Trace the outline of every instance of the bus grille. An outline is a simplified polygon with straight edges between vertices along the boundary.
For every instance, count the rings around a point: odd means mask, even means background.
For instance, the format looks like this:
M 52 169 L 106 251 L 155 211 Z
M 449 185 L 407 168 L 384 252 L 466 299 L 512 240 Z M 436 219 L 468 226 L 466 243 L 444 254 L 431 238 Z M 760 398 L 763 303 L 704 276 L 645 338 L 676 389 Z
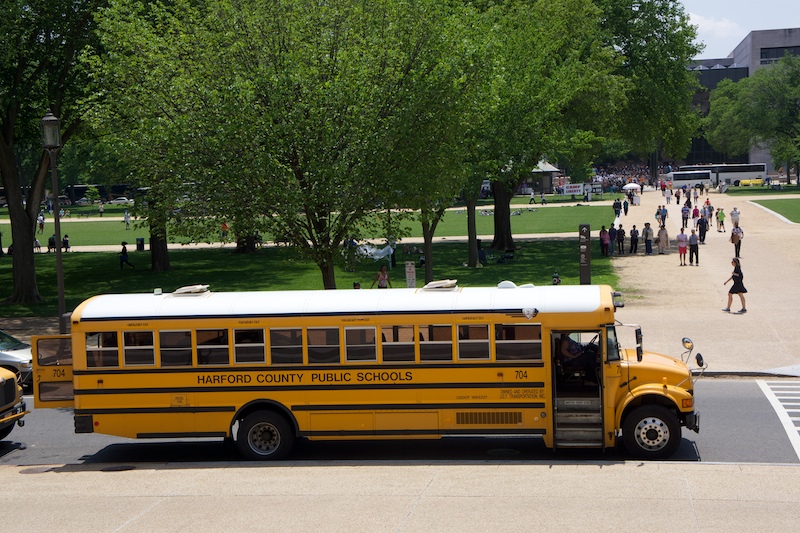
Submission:
M 2 401 L 0 401 L 0 407 L 2 407 L 15 402 L 16 398 L 17 390 L 17 384 L 15 379 L 8 379 L 3 382 L 2 387 Z
M 456 414 L 456 423 L 467 425 L 510 425 L 522 423 L 522 412 L 460 412 Z

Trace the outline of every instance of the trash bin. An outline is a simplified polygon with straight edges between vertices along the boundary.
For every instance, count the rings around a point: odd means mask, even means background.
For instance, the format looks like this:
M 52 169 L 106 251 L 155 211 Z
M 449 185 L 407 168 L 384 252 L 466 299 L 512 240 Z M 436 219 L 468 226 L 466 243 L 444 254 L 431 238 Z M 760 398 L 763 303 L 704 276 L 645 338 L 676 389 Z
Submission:
M 136 250 L 139 251 L 144 251 L 145 249 L 145 239 L 143 238 L 136 238 Z

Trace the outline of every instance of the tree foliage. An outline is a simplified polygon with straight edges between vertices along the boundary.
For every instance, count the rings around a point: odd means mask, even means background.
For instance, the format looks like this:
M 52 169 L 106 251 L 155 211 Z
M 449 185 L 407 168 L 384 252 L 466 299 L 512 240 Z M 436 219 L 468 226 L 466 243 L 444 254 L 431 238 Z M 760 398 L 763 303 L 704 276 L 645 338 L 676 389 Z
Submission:
M 492 248 L 503 250 L 514 247 L 510 226 L 510 200 L 519 184 L 543 156 L 561 154 L 566 158 L 576 155 L 602 136 L 622 102 L 624 80 L 614 73 L 617 63 L 613 49 L 601 40 L 600 10 L 589 0 L 543 0 L 534 2 L 509 2 L 487 10 L 487 16 L 492 18 L 492 71 L 482 92 L 483 104 L 476 113 L 471 134 L 473 145 L 472 163 L 475 175 L 491 176 L 495 205 L 495 234 Z
M 98 123 L 129 138 L 135 164 L 142 166 L 141 157 L 149 152 L 147 167 L 138 171 L 147 186 L 171 184 L 172 194 L 186 197 L 174 230 L 200 239 L 225 221 L 240 238 L 264 228 L 290 242 L 319 265 L 326 288 L 336 287 L 332 269 L 346 236 L 359 236 L 361 224 L 381 204 L 393 201 L 404 180 L 412 175 L 438 179 L 455 161 L 449 151 L 457 138 L 466 67 L 459 56 L 463 5 L 432 0 L 321 3 L 308 0 L 214 0 L 201 3 L 178 1 L 166 7 L 121 1 L 103 14 L 104 54 L 94 59 L 104 81 L 113 80 L 96 98 Z M 179 195 L 181 184 L 192 183 Z
M 701 47 L 695 43 L 696 29 L 690 23 L 682 4 L 673 0 L 594 0 L 602 10 L 604 41 L 617 50 L 622 59 L 616 71 L 629 82 L 625 97 L 625 104 L 617 118 L 617 136 L 627 142 L 633 152 L 644 155 L 663 150 L 675 157 L 681 157 L 687 153 L 691 145 L 691 140 L 699 124 L 699 117 L 691 102 L 699 84 L 694 74 L 686 68 L 691 59 L 699 54 Z
M 717 150 L 733 154 L 745 153 L 752 147 L 768 147 L 777 166 L 786 163 L 796 166 L 800 164 L 800 57 L 787 55 L 775 64 L 758 70 L 751 76 L 736 82 L 725 80 L 710 94 L 710 111 L 704 122 L 707 140 Z
M 87 83 L 87 72 L 78 61 L 79 53 L 93 41 L 94 13 L 104 2 L 100 0 L 3 0 L 0 21 L 0 147 L 0 173 L 7 197 L 15 252 L 13 256 L 14 289 L 7 301 L 14 303 L 34 303 L 42 300 L 37 283 L 33 252 L 33 231 L 40 202 L 49 186 L 49 158 L 42 150 L 39 122 L 49 108 L 61 121 L 63 145 L 67 143 L 81 124 L 80 100 Z M 27 187 L 27 197 L 23 196 L 23 186 Z

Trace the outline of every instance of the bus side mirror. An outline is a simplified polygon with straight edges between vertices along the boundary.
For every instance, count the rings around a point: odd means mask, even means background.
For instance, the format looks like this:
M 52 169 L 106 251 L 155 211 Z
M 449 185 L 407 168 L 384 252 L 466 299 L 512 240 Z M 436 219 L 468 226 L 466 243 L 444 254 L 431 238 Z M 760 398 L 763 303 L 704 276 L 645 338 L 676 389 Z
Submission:
M 637 361 L 641 362 L 643 357 L 643 350 L 641 345 L 639 344 L 636 349 L 637 351 Z
M 699 353 L 697 354 L 696 355 L 696 363 L 699 368 L 703 368 L 704 366 L 704 361 L 703 356 Z
M 635 340 L 637 345 L 641 345 L 643 340 L 643 338 L 641 328 L 636 328 L 635 333 Z

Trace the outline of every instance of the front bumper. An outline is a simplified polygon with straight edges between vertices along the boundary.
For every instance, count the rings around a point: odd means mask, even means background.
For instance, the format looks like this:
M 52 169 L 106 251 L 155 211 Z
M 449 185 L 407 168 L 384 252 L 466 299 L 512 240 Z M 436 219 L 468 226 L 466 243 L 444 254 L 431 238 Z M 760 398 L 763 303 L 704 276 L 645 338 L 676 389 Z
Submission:
M 698 433 L 699 433 L 699 423 L 700 415 L 699 411 L 695 411 L 692 413 L 684 414 L 684 425 L 689 429 Z
M 19 422 L 21 418 L 30 412 L 26 409 L 26 405 L 24 401 L 22 401 L 11 409 L 4 412 L 0 414 L 0 426 L 5 426 L 9 423 L 13 423 L 15 421 Z

